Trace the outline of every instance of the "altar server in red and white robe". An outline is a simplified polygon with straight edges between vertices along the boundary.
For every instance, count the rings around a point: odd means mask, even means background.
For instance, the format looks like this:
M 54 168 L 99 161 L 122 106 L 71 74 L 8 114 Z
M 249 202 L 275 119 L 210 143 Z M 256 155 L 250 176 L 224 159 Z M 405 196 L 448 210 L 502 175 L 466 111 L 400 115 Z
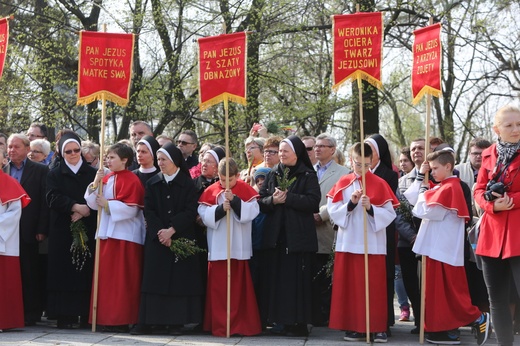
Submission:
M 248 263 L 252 255 L 252 222 L 259 213 L 259 206 L 257 202 L 258 193 L 250 186 L 239 178 L 239 171 L 235 161 L 229 157 L 229 190 L 225 190 L 226 178 L 226 159 L 221 160 L 219 164 L 219 180 L 207 188 L 200 197 L 198 211 L 203 222 L 207 227 L 208 255 L 208 278 L 204 324 L 204 330 L 209 331 L 216 336 L 226 336 L 227 307 L 226 303 L 227 289 L 227 232 L 226 211 L 230 210 L 231 258 L 231 310 L 230 335 L 236 334 L 243 335 L 255 335 L 261 333 L 261 326 L 255 294 Z
M 441 183 L 430 189 L 429 182 L 424 182 L 419 194 L 418 200 L 412 211 L 414 215 L 422 220 L 413 249 L 415 253 L 426 256 L 425 318 L 424 322 L 425 330 L 429 333 L 426 340 L 431 343 L 460 344 L 457 328 L 471 324 L 476 328 L 477 343 L 481 345 L 487 340 L 489 328 L 489 314 L 480 312 L 478 308 L 471 303 L 464 267 L 464 250 L 465 220 L 469 219 L 469 212 L 459 178 L 453 175 L 454 157 L 451 150 L 440 150 L 429 154 L 423 166 L 430 166 L 432 178 Z
M 328 194 L 327 208 L 331 219 L 339 227 L 336 242 L 330 318 L 329 327 L 346 331 L 344 339 L 348 341 L 364 340 L 367 332 L 375 333 L 374 342 L 386 342 L 387 317 L 386 290 L 386 227 L 397 217 L 393 207 L 398 206 L 398 201 L 386 182 L 369 171 L 372 158 L 372 150 L 368 144 L 356 143 L 351 149 L 350 153 L 353 172 L 340 178 Z M 368 248 L 370 319 L 370 331 L 366 331 L 366 323 L 364 257 L 364 212 L 366 217 Z M 363 196 L 361 177 L 363 170 L 366 170 L 366 188 Z M 361 154 L 361 145 L 364 145 L 364 158 Z
M 24 327 L 24 314 L 22 292 L 22 283 L 19 256 L 19 223 L 22 210 L 30 201 L 29 197 L 16 179 L 11 177 L 0 170 L 0 282 L 0 330 Z M 0 149 L 0 163 L 5 157 L 5 153 Z
M 140 298 L 140 287 L 142 275 L 143 255 L 143 246 L 145 238 L 145 228 L 143 212 L 144 200 L 144 189 L 138 177 L 127 169 L 132 162 L 134 154 L 132 148 L 122 143 L 117 143 L 108 148 L 106 163 L 111 172 L 103 177 L 103 173 L 99 171 L 94 183 L 89 186 L 85 194 L 85 198 L 90 208 L 96 210 L 101 209 L 101 218 L 96 237 L 100 238 L 99 259 L 99 273 L 97 311 L 97 324 L 105 326 L 107 331 L 122 332 L 128 330 L 128 325 L 137 323 Z M 97 185 L 103 183 L 103 195 L 97 194 Z

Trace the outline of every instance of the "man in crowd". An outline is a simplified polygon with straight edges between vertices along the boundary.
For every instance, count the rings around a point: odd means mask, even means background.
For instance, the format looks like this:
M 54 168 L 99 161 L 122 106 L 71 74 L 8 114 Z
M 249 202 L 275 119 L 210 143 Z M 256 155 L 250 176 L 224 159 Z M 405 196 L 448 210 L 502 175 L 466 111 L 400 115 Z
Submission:
M 191 130 L 184 130 L 179 136 L 177 140 L 177 146 L 181 151 L 188 167 L 188 169 L 193 167 L 198 164 L 198 156 L 194 153 L 196 149 L 198 144 L 198 140 L 197 136 L 195 132 Z
M 30 142 L 31 141 L 38 139 L 43 139 L 47 140 L 48 132 L 47 126 L 45 124 L 37 122 L 33 122 L 35 123 L 32 123 L 27 131 L 27 136 Z M 45 159 L 42 163 L 46 165 L 49 165 L 52 159 L 54 152 L 51 150 Z
M 318 241 L 318 252 L 316 256 L 313 285 L 313 299 L 314 309 L 313 324 L 316 326 L 326 326 L 330 312 L 331 290 L 331 278 L 327 276 L 324 269 L 328 262 L 332 251 L 335 234 L 329 215 L 327 208 L 327 194 L 339 179 L 350 172 L 347 168 L 336 163 L 333 157 L 336 151 L 337 144 L 336 139 L 325 133 L 318 135 L 314 149 L 318 163 L 315 166 L 320 187 L 321 197 L 319 208 L 319 212 L 314 214 Z
M 153 133 L 150 125 L 143 121 L 139 120 L 133 122 L 130 126 L 129 131 L 130 129 L 130 137 L 133 145 L 134 153 L 134 159 L 132 163 L 128 169 L 132 171 L 139 168 L 135 154 L 137 148 L 137 144 L 141 138 L 147 135 L 153 137 Z
M 312 164 L 315 167 L 318 161 L 316 157 L 314 147 L 316 143 L 316 141 L 315 137 L 311 136 L 305 136 L 301 139 L 304 144 L 305 144 L 306 150 L 308 154 Z
M 45 239 L 48 233 L 48 209 L 45 197 L 48 167 L 42 164 L 31 161 L 27 158 L 30 148 L 30 142 L 28 137 L 22 134 L 12 134 L 8 139 L 8 155 L 11 161 L 3 170 L 20 183 L 31 199 L 31 203 L 23 209 L 20 224 L 20 262 L 21 268 L 25 321 L 27 325 L 33 325 L 40 320 L 42 314 L 41 297 L 41 290 L 45 288 L 40 287 L 39 243 Z

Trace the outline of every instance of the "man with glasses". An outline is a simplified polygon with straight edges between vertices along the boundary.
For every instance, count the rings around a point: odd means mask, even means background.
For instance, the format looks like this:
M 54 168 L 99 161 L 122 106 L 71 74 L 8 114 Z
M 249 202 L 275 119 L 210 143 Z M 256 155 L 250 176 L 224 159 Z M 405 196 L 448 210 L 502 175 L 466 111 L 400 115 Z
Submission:
M 469 142 L 469 162 L 461 163 L 455 166 L 455 169 L 459 171 L 459 178 L 467 184 L 471 189 L 476 181 L 480 167 L 482 163 L 482 152 L 492 144 L 489 141 L 483 138 L 475 138 Z
M 20 257 L 25 321 L 26 325 L 33 325 L 41 320 L 42 312 L 42 306 L 41 301 L 42 289 L 45 293 L 45 287 L 41 287 L 40 271 L 44 268 L 40 268 L 39 251 L 39 243 L 45 239 L 48 233 L 49 212 L 45 197 L 46 193 L 46 180 L 48 172 L 48 167 L 42 164 L 31 161 L 27 158 L 30 148 L 30 142 L 28 137 L 22 134 L 12 134 L 8 139 L 8 155 L 11 162 L 4 168 L 4 172 L 16 179 L 20 183 L 31 199 L 29 205 L 23 209 L 20 221 Z
M 316 143 L 316 141 L 315 137 L 311 136 L 305 136 L 303 137 L 302 138 L 302 142 L 305 144 L 306 150 L 308 154 L 312 164 L 315 167 L 318 161 L 316 157 L 314 147 Z
M 31 142 L 37 139 L 42 139 L 47 140 L 48 132 L 47 126 L 45 124 L 37 122 L 33 122 L 27 131 L 26 135 Z M 52 159 L 54 152 L 51 150 L 47 155 L 44 161 L 40 162 L 46 165 L 49 165 Z
M 194 152 L 198 145 L 198 140 L 197 136 L 195 132 L 191 130 L 184 130 L 179 136 L 176 142 L 178 147 L 182 153 L 187 165 L 189 169 L 195 166 L 199 163 L 198 159 L 198 155 L 195 155 Z
M 331 222 L 327 208 L 327 194 L 342 176 L 350 173 L 347 168 L 336 163 L 333 157 L 337 149 L 337 143 L 335 138 L 325 133 L 316 137 L 314 149 L 316 158 L 318 163 L 314 166 L 316 170 L 320 187 L 321 197 L 319 208 L 319 212 L 314 214 L 314 218 L 316 227 L 318 242 L 318 250 L 315 260 L 313 287 L 313 312 L 314 310 L 313 323 L 314 326 L 326 326 L 329 318 L 331 294 L 331 278 L 327 276 L 324 268 L 328 262 L 333 245 L 335 235 L 335 231 Z

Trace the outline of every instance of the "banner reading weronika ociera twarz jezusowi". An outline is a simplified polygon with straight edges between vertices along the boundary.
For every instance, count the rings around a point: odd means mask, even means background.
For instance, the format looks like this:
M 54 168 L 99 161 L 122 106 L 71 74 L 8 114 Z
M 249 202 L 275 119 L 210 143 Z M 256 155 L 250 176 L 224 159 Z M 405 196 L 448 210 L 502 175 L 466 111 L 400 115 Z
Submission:
M 103 94 L 107 100 L 111 101 L 121 106 L 125 106 L 129 103 L 129 98 L 133 68 L 134 34 L 132 34 L 80 31 L 80 38 L 79 63 L 78 70 L 78 105 L 85 105 L 94 101 L 102 99 Z
M 437 23 L 414 31 L 412 79 L 412 86 L 413 104 L 417 104 L 425 94 L 429 94 L 436 97 L 441 97 L 441 68 L 442 48 L 440 36 L 441 30 L 441 24 Z
M 4 18 L 0 19 L 0 78 L 2 77 L 3 71 L 4 66 L 7 53 L 8 46 L 9 32 L 9 18 L 5 17 L 7 18 Z
M 247 74 L 247 36 L 245 32 L 239 32 L 241 33 L 227 34 L 198 39 L 199 49 L 199 107 L 201 111 L 226 100 L 241 104 L 246 106 Z
M 379 12 L 374 12 L 370 13 L 359 13 L 344 15 L 334 15 L 332 28 L 333 32 L 333 89 L 337 91 L 343 82 L 361 79 L 367 80 L 371 84 L 378 88 L 382 88 L 381 74 L 383 31 L 383 15 Z

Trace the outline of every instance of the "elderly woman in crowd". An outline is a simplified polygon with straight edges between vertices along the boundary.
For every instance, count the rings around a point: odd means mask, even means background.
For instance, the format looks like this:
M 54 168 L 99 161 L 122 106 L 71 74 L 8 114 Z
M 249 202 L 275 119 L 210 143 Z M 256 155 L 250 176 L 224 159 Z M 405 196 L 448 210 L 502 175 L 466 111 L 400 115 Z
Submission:
M 48 313 L 57 317 L 57 328 L 71 329 L 80 315 L 83 323 L 87 322 L 90 300 L 93 269 L 93 255 L 95 250 L 96 212 L 91 211 L 87 205 L 84 196 L 84 191 L 96 175 L 96 170 L 85 162 L 81 154 L 81 141 L 75 133 L 65 133 L 58 142 L 60 164 L 55 166 L 49 173 L 47 177 L 47 190 L 46 197 L 50 210 L 48 269 Z M 86 236 L 84 244 L 87 248 L 88 254 L 82 250 L 75 254 L 71 254 L 71 246 L 74 240 L 72 228 L 83 228 Z
M 161 172 L 149 179 L 146 185 L 145 202 L 145 215 L 147 226 L 145 249 L 143 277 L 141 289 L 141 302 L 139 310 L 139 324 L 132 330 L 132 334 L 144 334 L 150 332 L 150 325 L 161 325 L 167 327 L 170 335 L 181 335 L 183 324 L 201 323 L 203 316 L 203 287 L 200 272 L 199 256 L 194 255 L 178 259 L 178 255 L 170 250 L 171 243 L 180 239 L 195 240 L 194 223 L 198 205 L 198 197 L 181 151 L 173 144 L 167 142 L 157 153 L 158 162 Z
M 48 141 L 44 139 L 37 139 L 30 142 L 30 150 L 28 156 L 28 157 L 31 161 L 38 162 L 44 164 L 45 160 L 49 154 L 51 149 L 49 141 Z
M 245 142 L 245 153 L 247 158 L 248 164 L 248 168 L 240 172 L 240 178 L 245 181 L 251 185 L 254 185 L 254 178 L 253 176 L 255 167 L 263 163 L 264 158 L 263 157 L 264 146 L 265 142 L 265 138 L 259 137 L 248 137 Z
M 81 146 L 82 154 L 83 157 L 87 163 L 88 164 L 95 168 L 99 168 L 100 160 L 99 161 L 100 155 L 100 146 L 96 143 L 93 142 L 89 140 L 86 140 L 81 142 Z
M 270 274 L 265 279 L 270 293 L 267 305 L 261 306 L 261 316 L 267 316 L 269 322 L 284 326 L 280 333 L 291 336 L 308 336 L 307 324 L 312 321 L 312 286 L 312 267 L 313 257 L 318 248 L 316 231 L 313 214 L 317 212 L 321 196 L 317 176 L 301 139 L 291 135 L 280 143 L 279 152 L 280 161 L 267 176 L 260 190 L 260 211 L 266 214 L 263 236 L 263 246 L 266 250 L 265 263 Z
M 475 200 L 484 212 L 481 220 L 480 231 L 476 254 L 482 256 L 482 269 L 489 295 L 492 321 L 499 345 L 508 346 L 513 345 L 513 323 L 509 307 L 511 286 L 515 288 L 520 295 L 520 234 L 518 230 L 518 220 L 520 220 L 520 181 L 519 177 L 520 167 L 520 109 L 513 106 L 506 106 L 498 110 L 495 116 L 493 130 L 498 136 L 497 142 L 482 152 L 482 164 L 478 176 L 474 192 Z M 515 285 L 510 285 L 513 280 Z

